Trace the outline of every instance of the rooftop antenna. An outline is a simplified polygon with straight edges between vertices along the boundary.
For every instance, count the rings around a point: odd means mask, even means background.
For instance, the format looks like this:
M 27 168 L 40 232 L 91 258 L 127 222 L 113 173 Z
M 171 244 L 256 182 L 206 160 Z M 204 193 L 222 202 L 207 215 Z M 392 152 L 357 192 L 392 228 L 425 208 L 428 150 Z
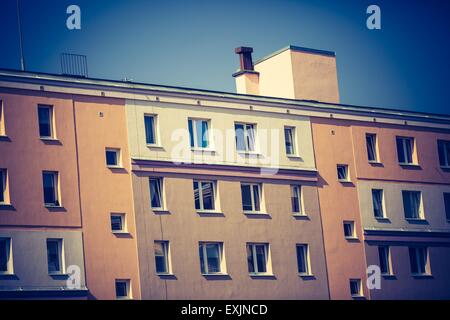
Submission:
M 20 57 L 21 70 L 24 71 L 25 71 L 25 63 L 23 49 L 23 41 L 21 24 L 20 9 L 20 7 L 19 0 L 16 1 L 17 5 L 17 19 L 18 23 L 19 39 Z
M 61 53 L 61 72 L 63 75 L 79 77 L 88 78 L 88 72 L 87 59 L 86 55 L 73 54 L 65 53 Z

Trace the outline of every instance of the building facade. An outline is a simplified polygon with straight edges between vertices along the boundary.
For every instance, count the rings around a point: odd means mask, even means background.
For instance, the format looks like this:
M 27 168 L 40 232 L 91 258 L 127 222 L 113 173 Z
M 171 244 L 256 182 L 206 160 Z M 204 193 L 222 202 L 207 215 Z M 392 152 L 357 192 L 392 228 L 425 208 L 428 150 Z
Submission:
M 450 297 L 450 189 L 450 116 L 353 106 L 340 104 L 334 52 L 290 46 L 253 63 L 250 48 L 237 48 L 241 64 L 235 75 L 238 94 L 135 83 L 4 70 L 0 74 L 0 293 L 5 298 L 160 299 L 439 299 Z

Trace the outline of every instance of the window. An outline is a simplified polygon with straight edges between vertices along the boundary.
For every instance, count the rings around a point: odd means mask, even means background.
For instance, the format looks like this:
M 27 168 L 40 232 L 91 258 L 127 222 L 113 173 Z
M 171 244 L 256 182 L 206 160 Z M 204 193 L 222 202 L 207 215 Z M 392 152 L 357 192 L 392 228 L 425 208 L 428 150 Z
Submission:
M 64 273 L 63 247 L 63 240 L 61 239 L 47 239 L 47 248 L 48 268 L 48 272 L 49 274 L 56 273 L 60 273 L 58 274 Z
M 209 121 L 208 120 L 194 119 L 188 119 L 188 126 L 190 137 L 190 146 L 193 148 L 207 148 L 210 146 L 208 125 Z
M 362 297 L 362 293 L 361 280 L 359 279 L 350 279 L 349 283 L 350 285 L 350 292 L 352 297 L 355 298 Z
M 113 233 L 125 233 L 127 229 L 126 230 L 126 225 L 125 214 L 116 213 L 112 213 L 114 214 L 111 214 L 111 229 Z
M 155 123 L 156 123 L 155 119 L 156 117 L 152 115 L 145 115 L 144 118 L 145 129 L 146 139 L 146 144 L 151 145 L 157 144 L 156 143 L 156 128 Z
M 0 238 L 0 274 L 11 274 L 13 273 L 12 262 L 11 243 L 11 239 L 9 238 Z
M 446 217 L 447 220 L 450 221 L 450 193 L 445 193 L 443 194 L 444 198 L 444 205 Z
M 3 102 L 4 101 L 0 100 L 0 136 L 4 136 L 6 134 L 5 131 L 4 119 Z
M 260 243 L 258 244 L 247 244 L 247 250 L 248 270 L 250 274 L 268 274 L 270 270 L 269 269 L 269 244 L 265 243 Z
M 214 182 L 208 181 L 193 181 L 194 194 L 195 206 L 196 209 L 202 211 L 208 211 L 206 210 L 215 211 L 215 191 Z
M 404 208 L 404 214 L 407 220 L 408 219 L 423 219 L 422 200 L 421 192 L 419 191 L 402 191 L 403 202 Z
M 58 172 L 45 172 L 44 170 L 43 174 L 43 178 L 44 200 L 44 205 L 47 206 L 60 206 L 59 193 L 59 176 Z
M 131 291 L 130 284 L 130 280 L 116 280 L 115 283 L 116 295 L 116 299 L 130 299 L 131 297 Z
M 120 167 L 121 165 L 120 149 L 108 148 L 106 148 L 106 154 L 105 152 L 106 158 L 106 165 L 109 167 Z
M 236 147 L 238 151 L 249 152 L 254 152 L 255 150 L 255 132 L 256 134 L 255 126 L 254 124 L 236 123 L 235 125 L 236 143 Z
M 346 165 L 337 165 L 337 172 L 338 180 L 342 182 L 347 182 L 349 181 L 348 166 Z
M 420 275 L 429 274 L 428 253 L 428 249 L 425 247 L 410 247 L 409 250 L 410 261 L 411 267 L 411 273 L 414 275 Z
M 356 239 L 356 235 L 354 226 L 354 222 L 352 221 L 345 221 L 343 222 L 344 234 L 345 238 L 350 239 Z
M 151 208 L 154 209 L 163 209 L 162 185 L 162 178 L 150 178 L 149 180 L 150 188 L 150 192 Z
M 308 246 L 307 244 L 297 244 L 296 247 L 297 258 L 298 272 L 301 275 L 311 275 L 310 268 L 309 251 Z
M 40 105 L 39 104 L 38 109 L 39 132 L 41 138 L 52 138 L 54 137 L 53 122 L 53 107 L 51 106 L 44 105 Z
M 9 202 L 8 197 L 8 190 L 7 181 L 8 183 L 7 174 L 7 170 L 5 169 L 0 168 L 0 204 L 6 204 Z
M 295 129 L 294 127 L 285 127 L 284 130 L 285 141 L 286 153 L 288 156 L 297 154 L 296 153 Z
M 170 272 L 169 257 L 169 242 L 167 241 L 154 241 L 154 248 L 155 260 L 156 272 L 159 274 L 169 274 Z
M 378 219 L 383 218 L 385 218 L 384 209 L 384 197 L 383 190 L 379 189 L 372 189 L 372 197 L 373 209 L 374 217 Z
M 413 164 L 414 141 L 414 138 L 406 137 L 397 137 L 396 140 L 397 149 L 398 161 L 401 164 Z
M 261 208 L 260 209 L 261 195 L 261 186 L 258 184 L 241 184 L 241 189 L 243 209 L 244 212 L 260 212 Z
M 376 134 L 366 134 L 366 143 L 368 159 L 369 162 L 377 162 L 378 160 L 377 147 L 377 143 Z
M 381 273 L 386 275 L 390 275 L 391 273 L 391 263 L 390 250 L 389 246 L 380 246 L 378 247 L 379 261 L 379 265 Z
M 295 215 L 304 215 L 302 205 L 302 199 L 301 186 L 299 185 L 292 185 L 291 188 L 291 198 L 292 210 Z
M 223 243 L 217 242 L 218 243 L 210 242 L 199 242 L 199 251 L 201 270 L 201 274 L 220 274 L 226 273 L 224 264 L 223 260 Z
M 450 166 L 450 141 L 438 140 L 438 151 L 440 166 L 442 167 L 449 168 Z

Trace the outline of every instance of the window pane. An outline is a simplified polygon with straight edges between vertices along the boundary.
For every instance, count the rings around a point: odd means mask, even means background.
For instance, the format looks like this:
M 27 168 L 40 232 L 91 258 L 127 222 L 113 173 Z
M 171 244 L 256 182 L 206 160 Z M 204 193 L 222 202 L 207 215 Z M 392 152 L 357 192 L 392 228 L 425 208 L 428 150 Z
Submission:
M 123 230 L 122 221 L 122 217 L 118 215 L 112 215 L 111 218 L 111 227 L 113 231 L 121 231 Z
M 106 153 L 106 162 L 108 166 L 116 166 L 118 164 L 117 157 L 117 151 L 109 150 L 107 150 Z
M 256 252 L 257 266 L 257 271 L 260 273 L 264 273 L 267 271 L 266 268 L 266 260 L 265 249 L 265 245 L 256 245 L 255 248 Z
M 254 127 L 255 126 L 247 124 L 249 125 L 246 125 L 247 146 L 247 150 L 250 151 L 254 151 L 255 149 L 255 140 Z
M 366 137 L 366 143 L 368 156 L 368 160 L 371 161 L 375 161 L 376 159 L 376 152 L 375 139 L 375 135 L 371 134 L 367 134 Z
M 347 167 L 345 166 L 337 166 L 337 171 L 338 179 L 341 180 L 347 180 Z
M 150 189 L 151 207 L 154 208 L 162 208 L 161 187 L 161 180 L 156 178 L 150 178 Z
M 198 143 L 200 143 L 202 144 L 198 147 L 207 148 L 209 144 L 208 137 L 208 122 L 204 120 L 200 120 L 196 122 L 197 128 L 198 137 L 197 139 Z
M 154 117 L 152 116 L 146 116 L 144 117 L 145 123 L 146 142 L 148 144 L 155 144 L 155 138 L 154 121 Z
M 41 137 L 50 137 L 51 135 L 51 119 L 50 108 L 48 107 L 40 107 L 38 108 L 39 128 L 39 132 Z
M 308 272 L 307 267 L 307 254 L 306 250 L 307 250 L 306 246 L 302 245 L 297 245 L 296 250 L 297 250 L 297 254 L 298 272 L 301 273 L 306 273 Z
M 417 249 L 418 261 L 418 265 L 419 273 L 425 273 L 426 271 L 427 252 L 428 251 L 424 248 L 419 248 Z
M 0 239 L 0 272 L 6 272 L 8 271 L 9 251 L 10 244 L 9 239 Z
M 190 118 L 188 121 L 188 126 L 190 138 L 190 146 L 193 147 L 194 147 L 195 143 L 194 145 L 194 137 L 193 122 Z
M 59 241 L 55 240 L 47 240 L 47 244 L 48 264 L 48 271 L 49 273 L 54 272 L 59 272 L 61 271 L 60 264 L 60 254 Z
M 253 273 L 255 272 L 253 254 L 253 245 L 247 245 L 247 255 L 248 267 L 248 271 L 249 273 Z
M 254 211 L 260 211 L 260 192 L 259 185 L 253 185 L 253 189 L 254 203 L 254 207 L 255 205 Z
M 59 205 L 57 197 L 56 182 L 56 174 L 54 173 L 43 173 L 43 177 L 44 199 L 44 203 L 47 205 Z
M 291 128 L 285 128 L 284 131 L 285 135 L 285 139 L 286 153 L 289 155 L 294 154 L 294 148 L 293 133 L 293 129 Z
M 402 194 L 403 198 L 404 210 L 405 217 L 415 219 L 420 218 L 420 201 L 421 201 L 420 197 L 420 192 L 412 191 L 403 191 Z
M 214 195 L 213 186 L 212 182 L 202 182 L 202 187 L 203 205 L 203 209 L 208 210 L 214 210 Z
M 360 284 L 359 280 L 350 280 L 350 285 L 351 295 L 354 296 L 359 296 L 360 294 Z
M 419 267 L 417 261 L 417 248 L 409 248 L 410 264 L 411 268 L 411 272 L 414 274 L 420 273 L 419 272 Z
M 413 162 L 412 160 L 413 142 L 413 140 L 411 139 L 404 139 L 405 147 L 406 157 L 407 163 L 411 163 Z
M 116 281 L 116 297 L 126 297 L 128 296 L 127 283 L 123 281 Z
M 206 250 L 208 266 L 208 273 L 217 273 L 221 271 L 220 268 L 220 251 L 219 244 L 206 244 Z
M 204 274 L 206 273 L 205 263 L 205 259 L 203 249 L 203 245 L 201 242 L 199 245 L 199 253 L 200 261 L 201 273 Z
M 167 243 L 158 241 L 155 241 L 154 244 L 155 264 L 157 273 L 167 273 L 168 271 L 167 256 Z
M 380 190 L 373 189 L 372 192 L 373 206 L 374 212 L 374 216 L 378 218 L 382 218 L 384 216 L 383 209 L 383 203 L 382 205 L 383 199 L 383 192 L 384 191 Z
M 441 166 L 445 166 L 449 164 L 446 163 L 445 154 L 445 146 L 444 141 L 442 141 L 438 140 L 438 148 L 439 162 Z
M 245 145 L 244 132 L 244 128 L 242 124 L 235 124 L 236 143 L 236 146 L 237 150 L 241 151 L 245 151 L 246 150 Z
M 292 186 L 291 189 L 291 193 L 292 211 L 295 213 L 300 213 L 301 204 L 300 193 L 300 187 L 298 186 Z
M 444 203 L 446 216 L 447 220 L 450 220 L 450 193 L 444 193 Z
M 353 227 L 352 223 L 347 222 L 345 223 L 344 224 L 344 233 L 345 237 L 352 237 L 354 236 L 353 231 Z
M 198 210 L 202 209 L 201 208 L 200 200 L 199 189 L 199 182 L 195 181 L 193 182 L 194 194 L 195 208 Z
M 389 264 L 388 247 L 387 247 L 382 246 L 378 247 L 379 256 L 379 260 L 381 273 L 389 273 Z
M 252 206 L 250 185 L 241 185 L 241 192 L 242 196 L 243 210 L 246 211 L 253 211 L 253 207 Z
M 2 169 L 0 169 L 0 202 L 4 202 L 5 201 L 5 197 L 6 181 L 6 170 Z

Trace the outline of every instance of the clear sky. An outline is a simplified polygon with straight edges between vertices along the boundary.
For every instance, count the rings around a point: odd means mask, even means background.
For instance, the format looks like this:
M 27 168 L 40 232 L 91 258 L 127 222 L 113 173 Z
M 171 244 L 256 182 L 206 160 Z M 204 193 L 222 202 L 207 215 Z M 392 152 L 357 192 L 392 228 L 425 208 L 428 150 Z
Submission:
M 21 5 L 26 67 L 29 71 L 60 73 L 60 54 L 64 52 L 84 54 L 88 56 L 89 76 L 117 80 L 127 77 L 139 82 L 235 92 L 234 79 L 230 76 L 238 67 L 238 59 L 234 52 L 235 46 L 253 46 L 255 60 L 290 44 L 336 52 L 341 99 L 341 103 L 450 114 L 450 1 L 438 0 L 407 1 L 361 0 L 221 0 L 121 0 L 21 0 Z M 16 17 L 16 0 L 0 0 L 0 68 L 19 69 L 18 31 Z M 81 7 L 81 30 L 71 31 L 66 28 L 66 9 L 71 3 Z M 381 30 L 367 30 L 366 25 L 366 9 L 372 3 L 381 7 Z

